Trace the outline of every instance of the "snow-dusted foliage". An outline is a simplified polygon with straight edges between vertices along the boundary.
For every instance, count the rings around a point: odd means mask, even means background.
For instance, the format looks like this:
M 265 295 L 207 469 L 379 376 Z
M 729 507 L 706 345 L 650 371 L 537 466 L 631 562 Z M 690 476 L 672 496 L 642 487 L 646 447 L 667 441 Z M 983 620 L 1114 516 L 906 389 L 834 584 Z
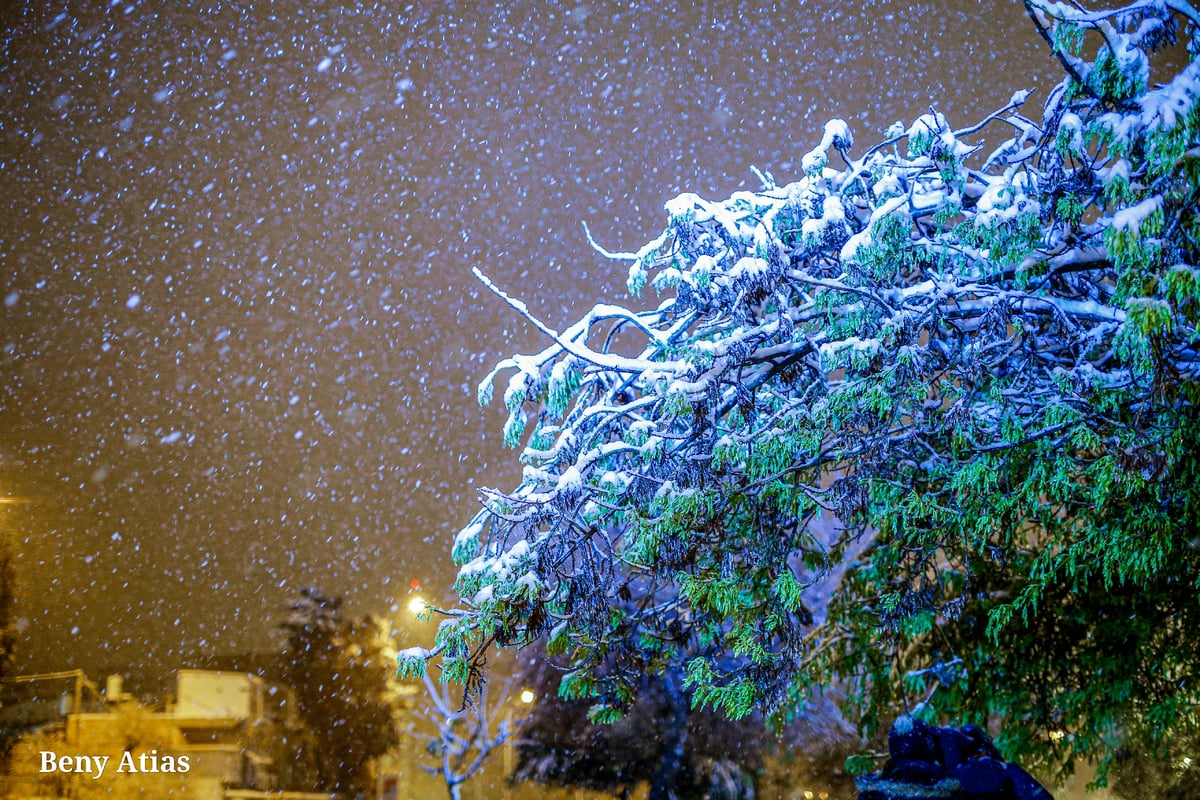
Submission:
M 960 129 L 933 107 L 871 148 L 858 149 L 845 122 L 831 121 L 796 181 L 713 202 L 687 193 L 668 202 L 665 233 L 635 253 L 606 254 L 629 262 L 629 291 L 659 295 L 658 307 L 640 311 L 601 303 L 565 331 L 553 331 L 481 275 L 485 283 L 551 339 L 545 350 L 501 361 L 480 385 L 480 402 L 489 403 L 498 379 L 509 415 L 503 438 L 523 450 L 524 478 L 513 492 L 486 491 L 483 509 L 453 543 L 462 608 L 448 612 L 433 651 L 400 661 L 415 673 L 440 655 L 448 678 L 464 681 L 489 644 L 520 645 L 545 636 L 548 650 L 574 659 L 562 691 L 617 709 L 628 704 L 637 673 L 684 661 L 694 701 L 741 715 L 753 709 L 786 710 L 835 676 L 851 682 L 850 703 L 869 725 L 905 694 L 929 711 L 976 719 L 1006 713 L 1010 754 L 1052 730 L 1070 733 L 1042 743 L 1042 752 L 1094 754 L 1119 724 L 1159 733 L 1192 718 L 1200 683 L 1180 679 L 1200 668 L 1184 617 L 1196 615 L 1196 467 L 1200 222 L 1200 16 L 1186 1 L 1149 0 L 1100 11 L 1026 0 L 1031 18 L 1068 73 L 1033 114 L 1024 91 L 981 123 Z M 827 610 L 810 613 L 810 589 L 851 554 Z M 813 532 L 813 520 L 828 513 L 846 526 L 832 541 Z M 1116 613 L 1123 626 L 1119 647 L 1105 625 Z

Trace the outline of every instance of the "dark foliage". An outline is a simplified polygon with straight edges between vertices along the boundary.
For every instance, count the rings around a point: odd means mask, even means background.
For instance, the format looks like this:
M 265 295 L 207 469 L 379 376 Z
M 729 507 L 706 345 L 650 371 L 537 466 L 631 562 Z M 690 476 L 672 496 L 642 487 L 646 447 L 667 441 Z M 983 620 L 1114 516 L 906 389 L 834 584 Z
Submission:
M 388 694 L 388 680 L 394 668 L 378 639 L 378 624 L 370 618 L 344 620 L 341 611 L 341 598 L 327 598 L 317 589 L 305 589 L 282 628 L 287 632 L 287 650 L 282 659 L 280 674 L 295 694 L 298 716 L 307 729 L 308 753 L 300 753 L 298 757 L 310 757 L 316 762 L 319 790 L 346 793 L 369 789 L 368 765 L 373 758 L 385 752 L 398 741 Z
M 690 696 L 682 690 L 682 674 L 645 676 L 636 701 L 627 714 L 615 722 L 599 723 L 589 719 L 590 702 L 557 697 L 562 670 L 543 660 L 528 664 L 518 681 L 534 688 L 539 699 L 518 737 L 518 762 L 511 779 L 604 791 L 626 798 L 639 783 L 650 784 L 650 798 L 674 797 L 680 800 L 738 800 L 753 797 L 756 775 L 763 769 L 765 749 L 771 738 L 761 718 L 753 716 L 734 722 L 713 711 L 691 709 Z

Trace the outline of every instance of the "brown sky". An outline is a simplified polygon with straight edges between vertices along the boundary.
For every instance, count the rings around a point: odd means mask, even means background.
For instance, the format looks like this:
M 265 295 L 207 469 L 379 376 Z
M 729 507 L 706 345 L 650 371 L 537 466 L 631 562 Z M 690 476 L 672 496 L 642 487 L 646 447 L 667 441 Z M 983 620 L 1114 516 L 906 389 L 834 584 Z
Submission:
M 19 665 L 24 669 L 189 663 L 202 653 L 263 648 L 298 587 L 313 584 L 348 597 L 350 610 L 381 612 L 404 600 L 415 577 L 438 595 L 453 579 L 448 542 L 475 511 L 474 487 L 516 480 L 515 456 L 498 448 L 500 418 L 476 407 L 474 386 L 492 360 L 536 342 L 536 334 L 473 282 L 469 268 L 478 266 L 554 324 L 591 299 L 622 299 L 624 275 L 585 248 L 580 219 L 612 249 L 634 249 L 657 233 L 664 201 L 683 190 L 714 196 L 757 186 L 751 164 L 789 181 L 830 116 L 849 120 L 862 150 L 894 120 L 912 121 L 931 101 L 964 127 L 1005 102 L 1017 88 L 1039 88 L 1031 114 L 1057 76 L 1016 1 L 836 2 L 659 4 L 429 3 L 192 3 L 123 1 L 43 4 L 0 12 L 0 259 L 0 495 L 29 501 L 0 505 L 0 521 L 19 550 Z

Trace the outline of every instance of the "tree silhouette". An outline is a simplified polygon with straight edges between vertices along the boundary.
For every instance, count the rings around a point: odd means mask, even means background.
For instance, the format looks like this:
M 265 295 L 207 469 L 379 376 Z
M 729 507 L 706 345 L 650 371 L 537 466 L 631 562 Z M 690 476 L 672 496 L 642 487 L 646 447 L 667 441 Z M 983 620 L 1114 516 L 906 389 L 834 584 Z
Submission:
M 769 736 L 763 720 L 755 715 L 733 723 L 714 711 L 693 709 L 687 692 L 683 690 L 684 675 L 677 671 L 645 677 L 632 707 L 618 720 L 599 722 L 589 717 L 590 701 L 559 698 L 558 690 L 563 671 L 543 659 L 526 664 L 516 679 L 533 690 L 537 699 L 517 738 L 517 764 L 511 779 L 587 789 L 628 797 L 639 783 L 649 784 L 649 800 L 703 800 L 742 800 L 755 797 L 755 775 L 762 769 L 764 750 Z
M 316 763 L 320 790 L 342 793 L 371 790 L 369 763 L 398 742 L 388 684 L 395 667 L 378 635 L 379 623 L 368 617 L 346 621 L 341 614 L 341 598 L 329 598 L 316 589 L 305 588 L 282 627 L 287 632 L 287 649 L 282 658 L 280 675 L 296 696 L 298 716 L 308 730 L 310 755 Z

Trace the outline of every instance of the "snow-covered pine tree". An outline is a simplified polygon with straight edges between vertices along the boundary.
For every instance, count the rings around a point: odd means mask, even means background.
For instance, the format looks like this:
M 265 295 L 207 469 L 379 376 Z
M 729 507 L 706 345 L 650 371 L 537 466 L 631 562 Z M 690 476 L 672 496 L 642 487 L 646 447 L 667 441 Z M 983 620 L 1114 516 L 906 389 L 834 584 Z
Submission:
M 849 711 L 870 729 L 907 698 L 924 714 L 976 723 L 1003 714 L 1002 749 L 1023 760 L 1107 756 L 1128 736 L 1154 742 L 1195 722 L 1200 693 L 1200 533 L 1197 529 L 1200 272 L 1200 12 L 1184 0 L 1141 0 L 1096 11 L 1045 0 L 1025 0 L 1029 15 L 1067 73 L 1036 114 L 1025 113 L 1026 91 L 978 124 L 958 129 L 935 108 L 862 150 L 844 122 L 830 122 L 797 181 L 712 202 L 688 193 L 667 203 L 667 230 L 636 253 L 608 253 L 629 262 L 629 290 L 658 292 L 659 305 L 642 310 L 600 303 L 564 331 L 553 331 L 481 274 L 480 279 L 550 339 L 544 351 L 504 359 L 481 383 L 480 401 L 489 403 L 495 378 L 507 375 L 505 442 L 523 448 L 524 478 L 514 492 L 484 491 L 484 507 L 453 544 L 462 607 L 447 611 L 432 651 L 406 651 L 400 670 L 417 674 L 439 656 L 447 679 L 466 681 L 490 645 L 522 645 L 544 636 L 549 650 L 572 659 L 561 693 L 593 698 L 599 720 L 628 706 L 639 674 L 682 662 L 693 701 L 740 717 L 755 708 L 785 715 L 816 688 L 837 680 L 849 686 Z M 845 527 L 823 536 L 813 522 L 831 517 Z

